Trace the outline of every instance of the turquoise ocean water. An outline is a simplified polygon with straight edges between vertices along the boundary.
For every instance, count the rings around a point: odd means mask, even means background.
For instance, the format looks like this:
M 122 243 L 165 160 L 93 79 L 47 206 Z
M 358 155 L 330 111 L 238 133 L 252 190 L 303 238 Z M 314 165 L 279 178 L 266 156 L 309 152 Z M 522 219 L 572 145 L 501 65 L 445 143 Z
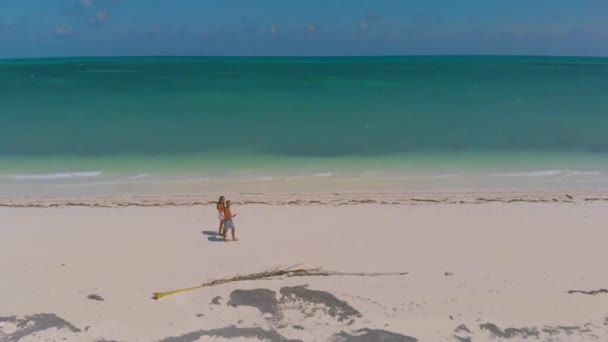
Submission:
M 134 189 L 197 191 L 228 186 L 259 190 L 276 186 L 286 189 L 306 182 L 317 185 L 312 190 L 331 190 L 331 184 L 344 183 L 343 188 L 355 190 L 362 184 L 382 186 L 382 190 L 403 190 L 439 187 L 476 187 L 608 188 L 608 58 L 512 57 L 213 58 L 85 58 L 0 61 L 0 195 L 24 191 L 46 193 L 58 189 L 104 192 L 127 191 Z

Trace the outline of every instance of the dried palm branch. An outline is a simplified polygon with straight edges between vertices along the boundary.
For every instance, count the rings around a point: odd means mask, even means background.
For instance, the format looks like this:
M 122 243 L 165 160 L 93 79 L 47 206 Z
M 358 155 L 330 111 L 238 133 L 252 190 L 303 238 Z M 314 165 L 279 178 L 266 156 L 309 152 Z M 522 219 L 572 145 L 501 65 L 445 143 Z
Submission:
M 407 275 L 407 272 L 381 273 L 354 273 L 334 271 L 329 271 L 318 268 L 307 269 L 301 268 L 295 268 L 300 265 L 284 268 L 278 268 L 256 273 L 245 275 L 240 275 L 229 278 L 225 278 L 205 283 L 197 286 L 164 292 L 157 292 L 153 294 L 153 299 L 157 300 L 170 295 L 194 290 L 236 282 L 258 280 L 267 280 L 282 277 L 293 277 L 316 276 L 361 276 L 365 277 L 386 276 L 398 276 Z

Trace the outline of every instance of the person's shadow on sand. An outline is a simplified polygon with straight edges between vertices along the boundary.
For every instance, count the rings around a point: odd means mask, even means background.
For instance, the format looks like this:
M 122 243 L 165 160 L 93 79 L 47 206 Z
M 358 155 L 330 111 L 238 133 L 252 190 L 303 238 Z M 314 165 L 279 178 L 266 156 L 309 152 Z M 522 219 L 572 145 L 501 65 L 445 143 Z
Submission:
M 213 231 L 202 231 L 202 234 L 208 236 L 208 241 L 213 242 L 224 242 L 223 237 L 218 234 L 217 232 Z

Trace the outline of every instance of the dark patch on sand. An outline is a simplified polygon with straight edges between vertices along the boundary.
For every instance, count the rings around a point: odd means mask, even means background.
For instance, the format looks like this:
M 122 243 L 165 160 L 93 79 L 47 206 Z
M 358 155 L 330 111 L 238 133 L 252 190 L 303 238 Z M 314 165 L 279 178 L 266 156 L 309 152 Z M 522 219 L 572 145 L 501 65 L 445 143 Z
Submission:
M 432 203 L 442 203 L 447 201 L 447 199 L 430 199 L 416 198 L 412 198 L 411 201 L 415 202 Z
M 210 303 L 212 305 L 220 305 L 220 301 L 222 298 L 221 296 L 217 296 L 213 298 Z
M 363 199 L 359 200 L 350 200 L 344 204 L 373 204 L 377 203 L 377 201 L 370 199 Z
M 472 338 L 470 336 L 466 336 L 472 333 L 471 332 L 466 325 L 462 324 L 461 323 L 454 331 L 454 335 L 452 335 L 453 338 L 460 342 L 472 342 Z
M 17 326 L 17 330 L 13 334 L 4 335 L 0 333 L 3 342 L 17 342 L 22 338 L 48 329 L 55 328 L 58 330 L 67 329 L 74 333 L 80 333 L 81 330 L 70 323 L 53 314 L 44 314 L 36 314 L 19 319 L 14 316 L 10 317 L 0 317 L 0 322 L 8 322 L 13 323 Z
M 241 328 L 234 326 L 231 326 L 222 328 L 210 330 L 201 330 L 189 333 L 184 335 L 165 338 L 159 342 L 191 342 L 199 340 L 201 337 L 205 336 L 218 337 L 230 339 L 235 338 L 256 338 L 260 340 L 272 342 L 303 342 L 300 340 L 287 339 L 273 330 L 265 330 L 259 327 L 253 328 Z
M 458 332 L 464 332 L 471 333 L 471 331 L 465 326 L 467 325 L 462 324 L 460 325 L 453 331 Z
M 472 342 L 472 339 L 469 337 L 462 337 L 454 335 L 453 337 L 458 341 L 461 342 Z
M 241 203 L 236 203 L 239 204 L 260 204 L 267 205 L 271 204 L 271 203 L 263 201 L 245 201 Z
M 383 330 L 372 329 L 364 328 L 365 329 L 360 329 L 354 332 L 358 335 L 351 335 L 343 331 L 333 336 L 336 341 L 346 342 L 417 342 L 418 340 L 413 337 L 391 332 Z
M 294 287 L 284 287 L 279 290 L 282 295 L 281 301 L 285 302 L 294 300 L 312 304 L 320 304 L 326 306 L 328 309 L 328 314 L 333 317 L 338 317 L 339 322 L 345 320 L 355 317 L 361 317 L 360 313 L 346 302 L 339 299 L 332 294 L 324 291 L 310 290 L 303 286 L 296 286 Z
M 539 338 L 539 333 L 538 329 L 534 327 L 530 328 L 526 327 L 524 328 L 506 328 L 504 331 L 494 324 L 492 323 L 486 323 L 480 325 L 480 329 L 488 331 L 495 337 L 504 338 L 509 339 L 515 337 L 519 337 L 523 338 L 534 337 Z
M 564 333 L 567 335 L 578 334 L 582 334 L 589 333 L 592 331 L 589 329 L 576 326 L 557 326 L 555 327 L 547 326 L 542 329 L 542 331 L 550 335 L 556 335 Z
M 577 294 L 575 293 L 590 295 L 597 295 L 603 293 L 607 293 L 608 295 L 608 290 L 606 289 L 600 289 L 598 290 L 585 291 L 579 290 L 571 290 L 567 292 L 570 294 Z
M 592 197 L 594 198 L 586 198 L 583 200 L 588 201 L 608 201 L 608 198 Z
M 304 327 L 303 327 L 299 325 L 293 325 L 292 328 L 296 330 L 304 330 Z
M 516 198 L 510 198 L 506 199 L 500 198 L 484 198 L 482 197 L 475 200 L 479 203 L 488 202 L 511 203 L 543 203 L 554 202 L 553 200 L 545 199 L 542 198 L 538 199 Z M 570 201 L 560 201 L 558 202 L 569 203 L 573 203 Z
M 276 298 L 276 292 L 266 289 L 256 289 L 252 290 L 234 290 L 230 295 L 230 299 L 227 304 L 234 307 L 241 306 L 249 306 L 256 307 L 261 313 L 269 313 L 273 315 L 276 315 L 278 311 L 278 302 Z
M 94 294 L 90 294 L 92 295 L 88 295 L 87 298 L 91 300 L 100 301 L 104 301 L 103 297 L 99 296 L 101 295 Z

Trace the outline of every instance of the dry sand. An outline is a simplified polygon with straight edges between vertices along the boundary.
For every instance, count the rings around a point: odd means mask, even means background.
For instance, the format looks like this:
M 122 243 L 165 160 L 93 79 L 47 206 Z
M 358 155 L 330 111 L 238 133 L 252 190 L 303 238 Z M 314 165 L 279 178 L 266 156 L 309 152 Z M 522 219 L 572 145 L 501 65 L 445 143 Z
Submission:
M 0 198 L 0 333 L 0 341 L 186 341 L 235 340 L 368 341 L 455 341 L 522 340 L 565 341 L 608 340 L 608 294 L 567 293 L 571 290 L 592 291 L 608 287 L 607 257 L 608 225 L 608 203 L 605 194 L 572 194 L 573 200 L 562 194 L 391 194 L 332 196 L 305 197 L 292 195 L 263 200 L 253 195 L 234 195 L 237 233 L 241 241 L 223 243 L 214 235 L 218 222 L 209 198 L 196 201 L 190 198 L 30 200 Z M 403 276 L 369 277 L 342 276 L 322 277 L 302 277 L 235 283 L 169 296 L 157 301 L 151 299 L 152 293 L 196 285 L 215 279 L 263 271 L 274 267 L 296 265 L 346 272 L 410 272 Z

